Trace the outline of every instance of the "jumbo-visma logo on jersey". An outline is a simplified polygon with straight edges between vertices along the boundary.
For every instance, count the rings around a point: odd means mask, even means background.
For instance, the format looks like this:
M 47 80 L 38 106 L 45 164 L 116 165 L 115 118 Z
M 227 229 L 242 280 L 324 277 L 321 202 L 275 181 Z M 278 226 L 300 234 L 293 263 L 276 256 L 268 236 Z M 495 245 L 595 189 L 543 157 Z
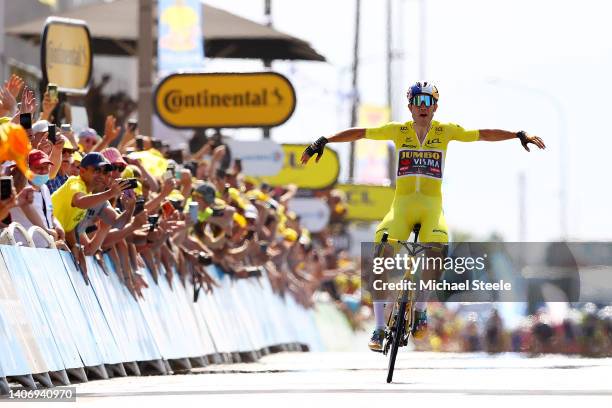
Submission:
M 439 179 L 442 179 L 443 159 L 443 152 L 438 150 L 400 150 L 398 154 L 398 164 L 397 175 L 398 177 L 407 176 L 413 176 L 417 175 Z

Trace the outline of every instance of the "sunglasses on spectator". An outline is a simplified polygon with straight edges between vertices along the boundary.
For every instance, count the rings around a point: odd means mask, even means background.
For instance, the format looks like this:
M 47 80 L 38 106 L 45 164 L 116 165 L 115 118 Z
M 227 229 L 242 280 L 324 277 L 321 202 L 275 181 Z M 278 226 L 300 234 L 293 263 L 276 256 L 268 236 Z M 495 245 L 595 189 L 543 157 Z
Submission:
M 411 104 L 415 106 L 420 106 L 424 104 L 427 108 L 435 104 L 435 99 L 430 95 L 415 95 L 415 96 L 411 98 L 410 103 Z
M 105 166 L 94 168 L 94 173 L 100 173 L 107 174 L 111 172 L 112 170 L 112 166 L 107 166 L 109 165 Z M 90 168 L 92 168 L 91 166 Z
M 122 172 L 126 169 L 126 165 L 122 164 L 112 164 L 112 171 L 117 171 Z

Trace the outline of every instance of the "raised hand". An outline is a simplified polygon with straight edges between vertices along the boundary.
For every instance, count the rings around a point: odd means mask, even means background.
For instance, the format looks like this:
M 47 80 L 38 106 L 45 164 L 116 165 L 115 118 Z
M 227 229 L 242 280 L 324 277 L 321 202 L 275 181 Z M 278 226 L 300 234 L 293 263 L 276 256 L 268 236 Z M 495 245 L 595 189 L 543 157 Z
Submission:
M 24 85 L 24 81 L 22 78 L 15 74 L 13 74 L 4 84 L 4 88 L 16 99 Z

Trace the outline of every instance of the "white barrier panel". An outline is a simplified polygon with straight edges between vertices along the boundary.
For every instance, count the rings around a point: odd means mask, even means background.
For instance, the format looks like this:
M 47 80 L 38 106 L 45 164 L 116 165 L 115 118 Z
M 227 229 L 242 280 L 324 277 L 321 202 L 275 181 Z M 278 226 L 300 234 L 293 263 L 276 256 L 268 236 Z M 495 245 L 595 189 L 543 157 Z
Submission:
M 121 283 L 110 262 L 106 259 L 106 265 L 110 276 L 106 275 L 102 269 L 92 257 L 87 257 L 88 274 L 91 285 L 99 302 L 122 356 L 122 362 L 145 361 L 159 359 L 160 355 L 157 345 L 148 327 L 137 303 L 125 286 Z
M 62 354 L 63 360 L 66 368 L 75 368 L 84 366 L 96 366 L 103 363 L 103 359 L 93 339 L 92 333 L 60 257 L 59 251 L 54 249 L 20 247 L 18 251 L 24 260 L 37 291 L 58 346 L 65 349 Z
M 314 351 L 322 348 L 312 309 L 307 311 L 288 294 L 284 298 L 274 294 L 266 272 L 262 267 L 262 277 L 234 280 L 215 265 L 206 268 L 219 284 L 212 294 L 201 291 L 198 302 L 193 303 L 193 284 L 188 282 L 183 283 L 177 273 L 173 274 L 171 288 L 160 265 L 159 283 L 155 283 L 147 268 L 141 271 L 150 287 L 142 291 L 146 299 L 137 301 L 122 283 L 109 258 L 105 256 L 103 269 L 91 256 L 87 258 L 89 285 L 75 266 L 70 253 L 53 249 L 22 248 L 0 245 L 0 377 L 33 374 L 79 367 L 126 362 L 194 358 L 221 353 L 249 353 L 271 346 L 295 343 L 307 344 Z
M 92 333 L 92 337 L 102 357 L 105 364 L 117 364 L 123 361 L 122 355 L 111 331 L 110 327 L 99 302 L 90 285 L 86 284 L 82 274 L 76 267 L 70 253 L 66 252 L 60 251 L 61 258 L 77 297 L 91 329 Z
M 0 249 L 18 296 L 21 300 L 25 310 L 27 321 L 29 321 L 37 343 L 43 357 L 46 371 L 57 371 L 64 370 L 65 367 L 61 357 L 61 353 L 56 343 L 48 321 L 45 315 L 43 307 L 39 299 L 35 286 L 31 279 L 27 268 L 21 255 L 18 251 L 18 247 L 3 246 Z
M 0 357 L 0 377 L 25 375 L 33 373 L 40 373 L 48 371 L 43 355 L 37 344 L 34 332 L 27 317 L 27 313 L 18 295 L 3 259 L 0 256 Z
M 215 342 L 213 338 L 211 329 L 204 315 L 202 305 L 204 301 L 199 298 L 197 303 L 193 302 L 193 286 L 188 278 L 184 284 L 176 287 L 175 291 L 179 297 L 182 297 L 191 313 L 190 315 L 195 323 L 199 332 L 205 354 L 205 356 L 213 355 L 219 352 L 217 349 Z M 205 294 L 202 292 L 202 298 L 206 298 Z
M 222 317 L 226 329 L 231 339 L 235 340 L 233 352 L 246 352 L 254 350 L 254 347 L 251 343 L 248 332 L 235 304 L 231 293 L 232 289 L 231 287 L 232 283 L 230 277 L 221 270 L 218 266 L 212 265 L 211 267 L 216 270 L 218 281 L 221 287 L 220 291 L 215 291 L 214 296 L 219 303 Z

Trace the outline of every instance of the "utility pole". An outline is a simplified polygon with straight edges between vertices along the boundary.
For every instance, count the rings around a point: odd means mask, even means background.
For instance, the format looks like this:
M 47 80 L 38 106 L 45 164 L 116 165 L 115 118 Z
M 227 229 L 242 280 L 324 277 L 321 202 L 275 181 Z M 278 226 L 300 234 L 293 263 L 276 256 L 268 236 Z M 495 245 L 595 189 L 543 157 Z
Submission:
M 264 12 L 266 19 L 266 26 L 272 27 L 271 0 L 265 0 L 264 7 Z M 269 139 L 271 135 L 271 129 L 267 127 L 262 129 L 262 134 L 264 139 Z M 270 70 L 272 66 L 272 61 L 267 59 L 263 60 L 265 70 Z
M 153 50 L 153 30 L 155 27 L 154 8 L 154 4 L 153 0 L 139 0 L 139 22 L 138 57 L 138 119 L 139 131 L 145 135 L 152 135 L 152 75 L 154 55 Z
M 419 22 L 420 20 L 419 49 L 419 76 L 418 80 L 422 81 L 427 80 L 426 75 L 426 62 L 427 24 L 427 0 L 420 0 L 419 5 L 420 17 Z
M 360 8 L 361 0 L 356 0 L 355 25 L 354 48 L 353 58 L 354 56 L 352 71 L 352 87 L 353 99 L 351 115 L 351 127 L 355 127 L 357 123 L 357 111 L 359 103 L 359 93 L 357 88 L 358 78 L 359 54 L 359 43 L 360 21 Z M 351 142 L 350 145 L 349 168 L 349 179 L 352 183 L 354 178 L 355 156 L 355 142 Z

